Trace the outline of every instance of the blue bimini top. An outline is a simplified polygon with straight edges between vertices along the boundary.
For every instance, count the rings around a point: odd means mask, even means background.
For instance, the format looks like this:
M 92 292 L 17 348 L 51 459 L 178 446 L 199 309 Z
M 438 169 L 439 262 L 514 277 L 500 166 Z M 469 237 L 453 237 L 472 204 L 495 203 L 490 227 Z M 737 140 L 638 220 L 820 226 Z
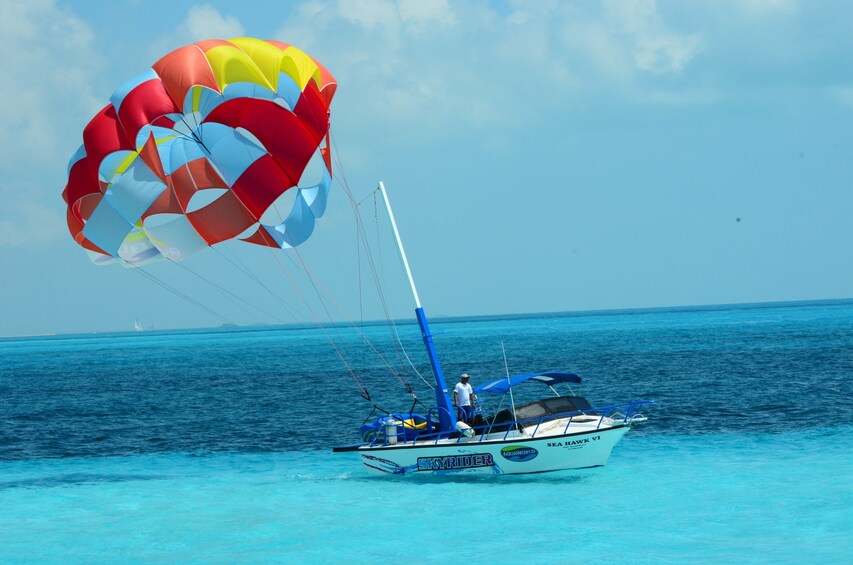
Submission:
M 498 394 L 504 394 L 508 392 L 510 387 L 513 387 L 530 380 L 540 382 L 548 386 L 553 386 L 560 383 L 569 383 L 580 384 L 582 379 L 577 375 L 572 373 L 554 372 L 543 372 L 541 373 L 532 373 L 513 376 L 509 378 L 501 378 L 477 387 L 473 390 L 477 394 L 485 393 Z

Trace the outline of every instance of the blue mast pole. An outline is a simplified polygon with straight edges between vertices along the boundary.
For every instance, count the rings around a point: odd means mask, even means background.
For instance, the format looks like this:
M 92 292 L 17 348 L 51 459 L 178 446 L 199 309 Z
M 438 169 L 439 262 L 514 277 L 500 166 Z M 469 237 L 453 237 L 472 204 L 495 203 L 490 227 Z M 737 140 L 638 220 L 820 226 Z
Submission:
M 441 431 L 450 431 L 455 430 L 456 422 L 456 418 L 452 408 L 447 387 L 443 375 L 438 357 L 423 308 L 419 306 L 415 311 L 416 315 L 422 334 L 423 341 L 426 347 L 428 357 L 430 361 L 436 384 L 435 393 L 436 403 L 439 413 L 439 422 Z
M 436 403 L 439 414 L 439 425 L 442 432 L 455 430 L 456 420 L 446 385 L 425 313 L 424 313 L 397 227 L 384 184 L 380 180 L 379 187 L 383 197 L 395 237 L 400 255 L 406 271 L 413 294 L 416 306 L 416 315 L 436 383 L 435 391 Z

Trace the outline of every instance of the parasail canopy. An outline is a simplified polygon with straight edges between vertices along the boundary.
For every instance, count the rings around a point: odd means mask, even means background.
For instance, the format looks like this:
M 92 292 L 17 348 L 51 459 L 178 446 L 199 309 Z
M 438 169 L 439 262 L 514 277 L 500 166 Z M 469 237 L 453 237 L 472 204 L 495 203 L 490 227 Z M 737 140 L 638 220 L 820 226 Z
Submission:
M 177 261 L 217 243 L 236 238 L 260 245 L 285 248 L 300 245 L 312 234 L 316 218 L 323 216 L 331 183 L 331 157 L 329 149 L 329 108 L 336 89 L 335 79 L 322 65 L 297 48 L 278 41 L 240 38 L 200 41 L 167 54 L 148 69 L 117 88 L 107 105 L 89 123 L 83 131 L 83 142 L 68 165 L 68 181 L 64 191 L 69 229 L 76 242 L 89 251 L 95 263 L 121 262 L 132 267 L 163 258 Z M 298 189 L 291 210 L 282 221 L 268 222 L 268 212 L 287 190 Z

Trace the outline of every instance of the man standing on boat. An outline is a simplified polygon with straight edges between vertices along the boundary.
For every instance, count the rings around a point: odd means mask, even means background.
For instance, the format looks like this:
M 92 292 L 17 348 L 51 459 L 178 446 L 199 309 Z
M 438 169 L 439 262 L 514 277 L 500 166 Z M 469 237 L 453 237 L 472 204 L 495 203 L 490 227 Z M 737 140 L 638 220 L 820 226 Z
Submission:
M 472 423 L 474 415 L 474 406 L 475 396 L 472 387 L 468 382 L 470 376 L 466 373 L 461 374 L 461 382 L 456 385 L 454 391 L 454 404 L 457 408 L 458 414 L 456 419 L 470 425 Z

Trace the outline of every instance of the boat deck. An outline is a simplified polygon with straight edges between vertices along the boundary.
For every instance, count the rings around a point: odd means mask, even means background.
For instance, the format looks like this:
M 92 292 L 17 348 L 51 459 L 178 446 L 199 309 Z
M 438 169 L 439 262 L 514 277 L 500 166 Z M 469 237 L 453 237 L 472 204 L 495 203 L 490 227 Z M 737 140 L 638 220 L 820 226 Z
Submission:
M 372 441 L 351 446 L 335 448 L 336 452 L 370 449 L 387 449 L 454 445 L 455 444 L 494 443 L 511 441 L 544 439 L 571 436 L 624 427 L 645 421 L 646 417 L 640 414 L 640 409 L 652 401 L 639 400 L 629 403 L 588 410 L 501 422 L 497 424 L 488 422 L 471 427 L 462 426 L 461 431 L 451 432 L 416 432 L 400 422 L 387 428 L 384 436 L 378 436 Z

